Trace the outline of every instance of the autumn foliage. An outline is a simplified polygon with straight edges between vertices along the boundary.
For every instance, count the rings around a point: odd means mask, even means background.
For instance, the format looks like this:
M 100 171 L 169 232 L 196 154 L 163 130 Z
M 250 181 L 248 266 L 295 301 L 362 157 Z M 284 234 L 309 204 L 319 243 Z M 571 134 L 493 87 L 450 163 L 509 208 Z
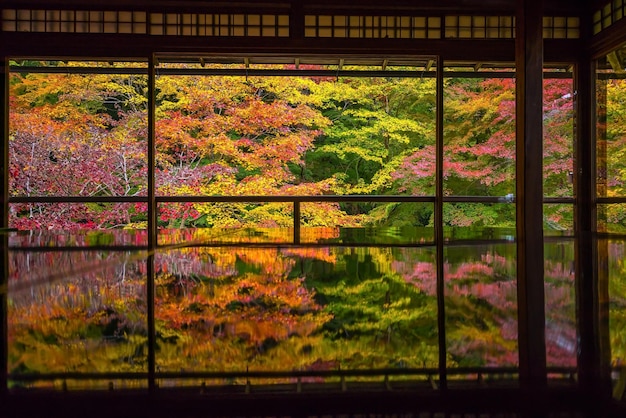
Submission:
M 435 133 L 435 83 L 431 78 L 361 78 L 189 76 L 157 76 L 156 115 L 156 191 L 158 196 L 245 195 L 397 194 L 434 195 Z M 78 74 L 11 73 L 10 131 L 10 188 L 12 196 L 147 196 L 147 76 Z M 514 80 L 507 78 L 449 79 L 445 80 L 444 115 L 444 191 L 446 195 L 503 196 L 514 194 L 515 159 Z M 544 194 L 553 197 L 572 196 L 573 146 L 572 80 L 547 78 L 545 82 Z M 133 228 L 145 226 L 146 204 L 28 204 L 11 204 L 11 225 L 20 229 Z M 159 218 L 162 227 L 280 227 L 292 224 L 289 203 L 250 204 L 246 203 L 201 204 L 162 204 Z M 433 208 L 393 210 L 393 204 L 318 204 L 309 204 L 302 220 L 302 226 L 431 225 Z M 509 207 L 458 208 L 446 210 L 446 225 L 512 226 Z M 561 207 L 549 206 L 545 218 L 547 228 L 572 228 L 572 214 Z
M 362 368 L 437 368 L 439 359 L 435 260 L 433 246 L 434 205 L 430 203 L 367 203 L 367 195 L 435 196 L 436 118 L 435 80 L 429 78 L 157 76 L 155 136 L 156 196 L 280 196 L 363 195 L 365 202 L 306 202 L 301 205 L 301 242 L 329 244 L 305 247 L 279 245 L 293 238 L 293 204 L 280 202 L 159 203 L 160 245 L 199 244 L 159 251 L 155 256 L 156 371 L 320 370 Z M 148 161 L 147 76 L 123 74 L 45 74 L 11 73 L 9 163 L 11 197 L 146 197 Z M 13 253 L 9 315 L 9 365 L 11 373 L 86 371 L 146 371 L 148 354 L 146 280 L 147 262 L 136 253 L 75 251 L 68 254 L 20 251 Z M 501 203 L 445 203 L 443 221 L 447 231 L 460 227 L 513 227 L 515 207 L 506 196 L 514 194 L 515 166 L 514 80 L 507 78 L 447 79 L 444 83 L 444 193 L 448 196 L 493 196 L 505 198 Z M 518 365 L 514 243 L 447 249 L 444 267 L 447 367 Z M 20 230 L 75 230 L 73 245 L 108 244 L 145 245 L 146 201 L 117 203 L 11 203 L 10 225 Z M 545 79 L 544 195 L 573 198 L 573 104 L 571 79 Z M 546 257 L 547 344 L 549 365 L 574 366 L 577 356 L 572 271 L 573 247 L 563 243 L 557 255 Z M 546 229 L 572 229 L 572 205 L 550 205 L 543 214 Z M 29 280 L 36 280 L 49 265 L 68 272 L 65 278 L 25 291 Z M 420 246 L 351 247 L 349 236 Z M 50 235 L 18 234 L 12 238 L 16 246 L 30 245 Z M 72 266 L 94 264 L 87 273 L 74 274 Z M 615 179 L 611 190 L 620 190 L 621 180 Z M 614 133 L 616 144 L 624 138 L 620 131 Z M 616 172 L 622 164 L 611 156 Z M 90 236 L 97 229 L 111 232 Z

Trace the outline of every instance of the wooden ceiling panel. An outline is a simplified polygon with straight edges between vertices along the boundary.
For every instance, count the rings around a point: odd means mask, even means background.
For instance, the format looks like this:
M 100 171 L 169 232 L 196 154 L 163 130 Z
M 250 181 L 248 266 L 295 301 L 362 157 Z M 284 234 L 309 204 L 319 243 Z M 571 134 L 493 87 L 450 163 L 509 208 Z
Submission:
M 300 10 L 313 13 L 367 13 L 372 14 L 395 13 L 421 13 L 428 12 L 433 14 L 442 13 L 488 14 L 514 13 L 517 0 L 424 0 L 420 1 L 410 0 L 301 0 L 245 1 L 170 0 L 91 0 L 87 2 L 80 0 L 7 0 L 2 2 L 4 8 L 32 8 L 51 9 L 49 8 L 92 10 L 175 10 L 179 12 L 194 11 L 214 12 L 243 11 L 279 11 Z M 544 9 L 549 13 L 558 13 L 568 15 L 580 15 L 604 3 L 604 0 L 544 0 Z

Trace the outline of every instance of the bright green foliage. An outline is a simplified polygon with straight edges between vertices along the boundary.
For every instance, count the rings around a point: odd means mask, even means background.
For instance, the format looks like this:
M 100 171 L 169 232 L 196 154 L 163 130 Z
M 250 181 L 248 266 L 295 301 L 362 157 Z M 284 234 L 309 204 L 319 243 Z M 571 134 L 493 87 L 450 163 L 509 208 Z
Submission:
M 626 129 L 624 124 L 626 119 L 626 102 L 624 95 L 626 84 L 623 80 L 605 80 L 605 94 L 600 97 L 598 106 L 606 115 L 605 120 L 600 120 L 598 128 L 598 150 L 597 154 L 598 162 L 598 178 L 597 182 L 599 195 L 610 197 L 626 195 L 626 186 L 625 182 L 626 176 Z M 622 205 L 600 205 L 600 212 L 599 217 L 600 227 L 606 230 L 616 232 L 624 232 L 626 228 L 626 208 Z
M 318 92 L 323 98 L 322 112 L 334 123 L 319 140 L 315 154 L 308 157 L 313 163 L 326 154 L 330 154 L 327 158 L 340 164 L 341 170 L 336 170 L 334 175 L 339 177 L 345 185 L 341 192 L 362 194 L 381 193 L 389 193 L 392 181 L 391 174 L 399 165 L 404 157 L 408 156 L 415 149 L 434 142 L 434 85 L 432 80 L 426 81 L 415 79 L 369 79 L 355 78 L 321 86 Z M 316 164 L 311 168 L 317 174 Z M 425 110 L 425 115 L 417 112 L 421 110 Z

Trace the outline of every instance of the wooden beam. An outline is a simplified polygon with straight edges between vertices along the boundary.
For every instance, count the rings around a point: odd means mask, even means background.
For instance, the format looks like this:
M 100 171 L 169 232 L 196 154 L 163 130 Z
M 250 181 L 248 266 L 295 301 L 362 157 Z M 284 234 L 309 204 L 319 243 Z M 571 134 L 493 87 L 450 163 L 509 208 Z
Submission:
M 289 19 L 289 34 L 290 38 L 296 39 L 300 39 L 304 38 L 305 30 L 305 14 L 303 10 L 302 2 L 298 1 L 292 1 L 290 7 L 291 7 Z
M 608 272 L 600 268 L 601 260 L 606 254 L 606 248 L 598 242 L 594 235 L 597 230 L 597 206 L 594 202 L 598 192 L 603 193 L 606 189 L 606 178 L 598 179 L 596 175 L 597 161 L 606 161 L 606 149 L 598 144 L 605 145 L 606 123 L 605 104 L 596 102 L 606 100 L 606 80 L 596 81 L 596 64 L 587 48 L 583 48 L 574 69 L 576 98 L 575 105 L 575 189 L 576 193 L 575 218 L 575 233 L 577 237 L 575 248 L 576 294 L 576 306 L 578 334 L 578 381 L 582 392 L 590 394 L 591 399 L 599 403 L 608 399 L 611 393 L 610 360 L 610 343 L 608 339 L 608 321 L 603 321 L 604 314 L 602 310 L 608 308 L 598 303 L 603 299 L 607 299 L 608 289 L 602 289 L 602 285 L 608 285 L 606 278 Z M 585 40 L 591 38 L 591 27 L 582 25 L 581 38 Z
M 265 10 L 280 10 L 287 9 L 295 3 L 300 3 L 302 8 L 308 12 L 322 13 L 343 12 L 367 13 L 386 16 L 390 13 L 410 13 L 423 12 L 439 13 L 443 12 L 458 13 L 489 13 L 495 15 L 514 12 L 514 5 L 509 0 L 450 0 L 443 2 L 439 0 L 422 0 L 418 2 L 402 0 L 388 0 L 383 2 L 376 0 L 295 0 L 243 1 L 154 0 L 92 0 L 88 2 L 81 0 L 54 0 L 55 9 L 94 10 L 131 10 L 136 9 L 159 10 L 178 10 L 185 13 L 202 10 L 210 12 L 229 12 L 238 11 L 243 12 Z M 3 0 L 5 7 L 12 8 L 22 8 L 45 9 L 50 7 L 50 0 Z M 554 9 L 561 10 L 568 15 L 574 13 L 579 9 L 577 2 L 562 0 L 550 0 L 549 4 L 554 4 Z
M 593 334 L 593 339 L 581 341 L 579 362 L 581 367 L 581 386 L 598 395 L 598 402 L 611 393 L 611 363 L 609 325 L 609 256 L 608 240 L 595 238 L 590 243 L 580 242 L 586 246 L 578 249 L 581 257 L 589 257 L 582 251 L 587 251 L 591 244 L 592 258 L 595 262 L 592 273 L 594 278 L 581 277 L 577 285 L 577 305 L 579 320 L 579 332 L 582 338 Z M 594 86 L 592 96 L 594 123 L 590 128 L 592 133 L 591 160 L 591 189 L 589 193 L 595 199 L 607 196 L 608 187 L 607 168 L 607 79 L 597 79 L 593 73 Z M 591 204 L 591 231 L 595 234 L 598 229 L 598 219 L 606 220 L 606 205 Z M 582 213 L 577 221 L 586 222 Z M 591 292 L 591 296 L 579 292 Z M 584 206 L 581 210 L 588 209 Z
M 542 2 L 535 0 L 517 0 L 516 27 L 516 210 L 517 242 L 518 341 L 519 349 L 520 385 L 529 390 L 542 390 L 547 384 L 546 364 L 543 231 L 543 47 Z
M 444 194 L 444 129 L 444 94 L 443 61 L 440 57 L 436 63 L 436 156 L 435 191 L 436 195 L 434 211 L 435 223 L 436 265 L 437 320 L 438 325 L 439 375 L 439 385 L 442 390 L 447 390 L 447 351 L 446 336 L 445 313 L 444 239 L 443 216 Z
M 154 377 L 156 369 L 156 356 L 155 297 L 155 274 L 154 251 L 157 246 L 157 224 L 156 183 L 155 175 L 156 165 L 156 129 L 155 125 L 156 115 L 156 59 L 152 55 L 149 60 L 148 75 L 148 92 L 147 139 L 148 191 L 148 245 L 150 254 L 147 258 L 147 280 L 146 291 L 148 342 L 148 388 L 153 393 L 156 388 L 156 381 Z
M 514 61 L 514 39 L 478 40 L 453 39 L 447 40 L 428 40 L 416 43 L 413 39 L 310 38 L 298 39 L 282 38 L 277 43 L 275 38 L 245 37 L 222 37 L 217 40 L 199 36 L 170 36 L 115 34 L 90 34 L 11 32 L 2 32 L 3 41 L 0 45 L 0 55 L 18 58 L 93 59 L 143 59 L 155 52 L 166 51 L 173 54 L 202 55 L 265 55 L 299 56 L 308 55 L 335 56 L 363 55 L 383 57 L 424 55 L 429 56 L 445 56 L 447 60 L 454 61 L 485 62 Z M 578 51 L 576 41 L 572 41 L 571 51 Z

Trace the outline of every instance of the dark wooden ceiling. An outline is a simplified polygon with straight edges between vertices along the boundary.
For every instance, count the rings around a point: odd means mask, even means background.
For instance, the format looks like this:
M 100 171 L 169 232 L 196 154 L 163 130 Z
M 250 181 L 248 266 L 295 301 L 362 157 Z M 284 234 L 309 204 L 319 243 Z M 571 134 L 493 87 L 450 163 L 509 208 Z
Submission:
M 144 11 L 149 13 L 270 14 L 290 16 L 290 37 L 251 37 L 157 36 L 151 34 L 69 33 L 46 33 L 34 31 L 0 32 L 0 51 L 4 56 L 107 57 L 127 58 L 142 57 L 161 52 L 220 55 L 286 56 L 290 58 L 309 56 L 332 56 L 338 58 L 366 55 L 388 58 L 411 56 L 441 56 L 444 60 L 469 62 L 479 66 L 491 62 L 512 62 L 514 58 L 514 39 L 423 39 L 356 39 L 303 36 L 304 18 L 309 15 L 384 16 L 438 16 L 461 15 L 494 16 L 515 16 L 519 0 L 251 0 L 245 1 L 209 0 L 0 0 L 0 9 L 103 11 Z M 576 60 L 581 50 L 588 49 L 594 56 L 600 56 L 620 46 L 624 39 L 626 18 L 606 30 L 601 37 L 591 37 L 592 17 L 602 6 L 613 0 L 543 0 L 544 15 L 558 17 L 580 17 L 581 36 L 576 39 L 546 39 L 544 43 L 545 62 L 567 64 Z M 530 3 L 537 0 L 524 0 Z
M 3 7 L 14 8 L 49 8 L 53 5 L 59 8 L 79 8 L 83 10 L 124 10 L 130 9 L 192 11 L 221 12 L 248 10 L 280 11 L 299 10 L 310 12 L 332 12 L 337 13 L 348 12 L 352 13 L 359 12 L 372 14 L 396 12 L 428 12 L 433 14 L 442 13 L 487 14 L 514 13 L 517 0 L 383 0 L 315 0 L 229 1 L 191 0 L 91 0 L 87 2 L 83 0 L 0 0 Z M 582 15 L 598 8 L 607 2 L 604 0 L 543 0 L 545 14 Z

